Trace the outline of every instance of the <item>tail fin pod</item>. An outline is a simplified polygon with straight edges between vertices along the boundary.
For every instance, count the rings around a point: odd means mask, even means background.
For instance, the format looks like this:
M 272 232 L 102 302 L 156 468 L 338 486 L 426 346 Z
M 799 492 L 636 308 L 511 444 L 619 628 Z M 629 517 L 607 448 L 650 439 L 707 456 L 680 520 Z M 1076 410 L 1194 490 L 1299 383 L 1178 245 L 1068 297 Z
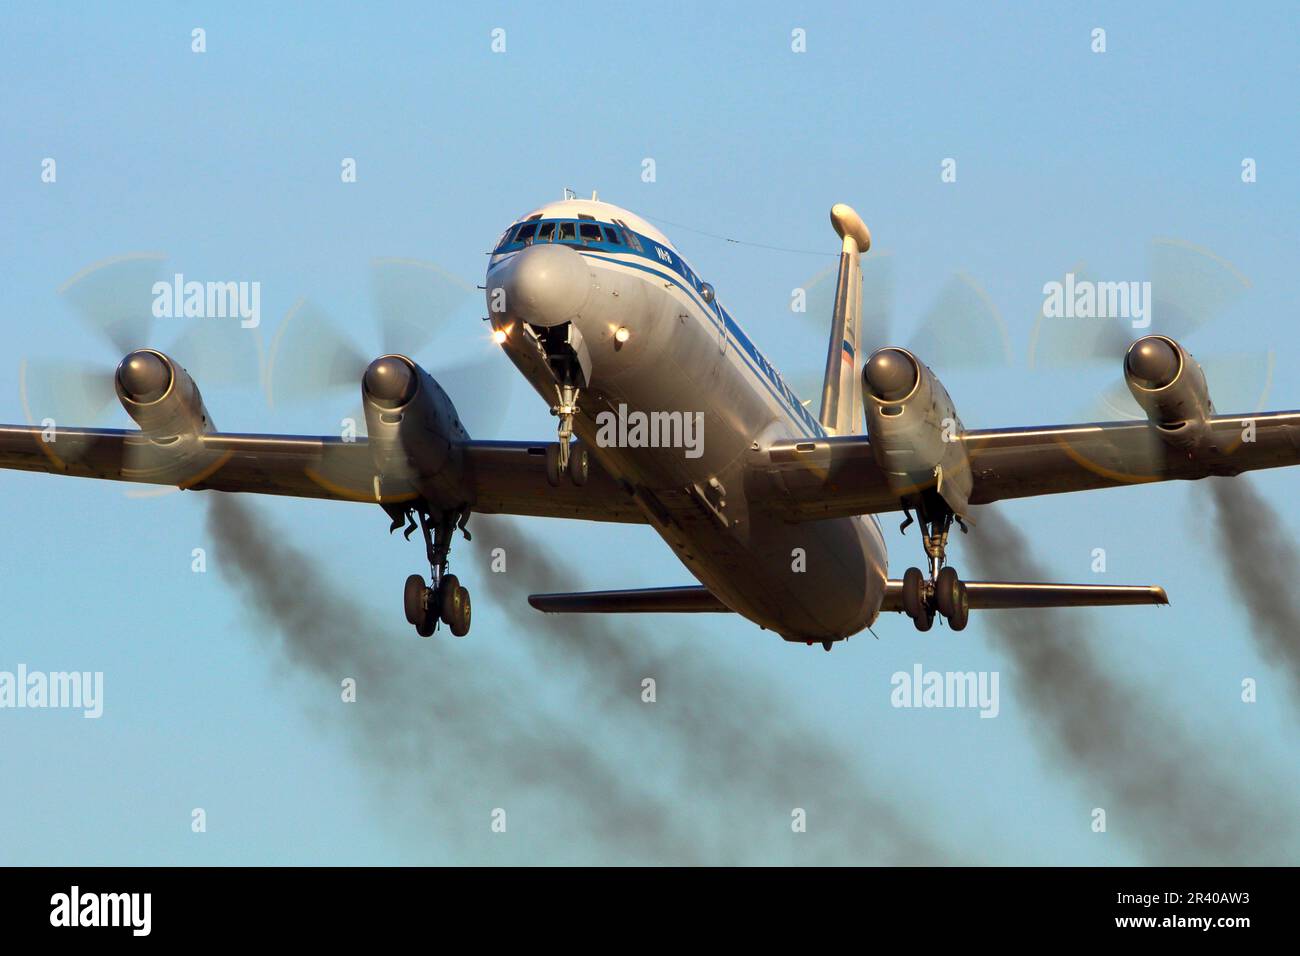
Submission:
M 837 204 L 832 207 L 830 215 L 833 226 L 843 240 L 820 412 L 820 423 L 832 434 L 859 434 L 863 427 L 861 395 L 857 380 L 860 363 L 858 357 L 862 304 L 862 278 L 859 256 L 870 248 L 871 239 L 869 231 L 857 213 L 849 205 Z

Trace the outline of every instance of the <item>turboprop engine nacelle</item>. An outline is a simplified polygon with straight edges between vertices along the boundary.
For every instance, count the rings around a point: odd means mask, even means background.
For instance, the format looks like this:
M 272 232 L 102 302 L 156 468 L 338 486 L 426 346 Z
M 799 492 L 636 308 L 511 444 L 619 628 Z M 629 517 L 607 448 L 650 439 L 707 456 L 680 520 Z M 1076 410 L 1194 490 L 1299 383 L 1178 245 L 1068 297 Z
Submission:
M 197 386 L 187 372 L 169 356 L 153 349 L 139 349 L 128 354 L 119 364 L 114 376 L 116 393 L 124 409 L 150 439 L 161 444 L 173 439 L 193 438 L 213 430 L 212 423 Z
M 405 355 L 389 354 L 374 360 L 363 375 L 362 394 L 370 446 L 380 481 L 390 480 L 396 484 L 412 483 L 434 507 L 459 505 L 464 497 L 464 464 L 463 443 L 469 436 L 459 419 L 451 399 L 431 376 Z
M 1191 355 L 1176 340 L 1160 335 L 1150 335 L 1136 341 L 1129 347 L 1124 360 L 1125 381 L 1130 391 L 1166 443 L 1181 448 L 1194 446 L 1202 440 L 1208 427 L 1208 420 L 1214 413 L 1204 372 Z
M 934 487 L 956 515 L 966 515 L 973 481 L 962 434 L 963 428 L 949 394 L 932 371 L 906 349 L 893 347 L 878 349 L 867 359 L 863 369 L 863 394 L 867 430 L 873 455 L 899 498 L 919 495 L 922 491 Z

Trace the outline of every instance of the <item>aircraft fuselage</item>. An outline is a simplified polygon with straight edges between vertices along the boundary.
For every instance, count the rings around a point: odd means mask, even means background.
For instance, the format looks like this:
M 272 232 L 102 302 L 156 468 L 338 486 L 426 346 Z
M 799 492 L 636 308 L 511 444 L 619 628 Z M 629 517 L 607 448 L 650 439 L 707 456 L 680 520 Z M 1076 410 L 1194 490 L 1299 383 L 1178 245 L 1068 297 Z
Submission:
M 825 432 L 704 283 L 660 232 L 630 213 L 605 203 L 571 200 L 542 208 L 511 227 L 491 257 L 486 286 L 494 327 L 505 332 L 502 347 L 549 405 L 557 402 L 556 352 L 565 352 L 579 380 L 574 433 L 604 469 L 627 484 L 650 523 L 694 576 L 734 611 L 790 640 L 823 641 L 847 637 L 870 625 L 880 612 L 887 576 L 886 547 L 877 521 L 869 516 L 791 523 L 749 505 L 746 485 L 765 464 L 767 447 L 777 440 L 824 436 Z

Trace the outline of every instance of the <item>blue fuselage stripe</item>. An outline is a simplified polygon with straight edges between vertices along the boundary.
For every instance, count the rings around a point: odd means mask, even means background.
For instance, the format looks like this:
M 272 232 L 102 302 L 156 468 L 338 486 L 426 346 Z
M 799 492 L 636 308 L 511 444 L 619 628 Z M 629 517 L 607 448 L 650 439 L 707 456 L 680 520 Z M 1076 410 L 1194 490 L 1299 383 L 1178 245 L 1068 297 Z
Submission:
M 667 280 L 683 290 L 704 313 L 713 329 L 721 334 L 724 325 L 733 343 L 739 347 L 746 366 L 777 401 L 784 411 L 791 415 L 799 426 L 808 430 L 812 436 L 824 437 L 825 433 L 820 424 L 798 400 L 757 348 L 726 311 L 719 306 L 718 310 L 724 318 L 719 319 L 713 309 L 674 275 L 637 262 L 599 256 L 589 252 L 581 252 L 585 257 L 636 269 Z

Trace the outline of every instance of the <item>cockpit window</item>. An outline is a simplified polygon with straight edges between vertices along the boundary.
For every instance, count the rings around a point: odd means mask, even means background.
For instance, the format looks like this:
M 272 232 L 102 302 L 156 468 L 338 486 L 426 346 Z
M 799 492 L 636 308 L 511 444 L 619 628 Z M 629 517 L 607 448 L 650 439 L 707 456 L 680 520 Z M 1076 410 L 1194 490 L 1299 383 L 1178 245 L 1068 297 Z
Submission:
M 615 220 L 623 229 L 629 246 L 638 252 L 643 252 L 643 247 L 633 230 L 626 226 L 626 224 L 619 220 Z
M 524 244 L 559 242 L 587 245 L 592 244 L 607 244 L 617 246 L 626 246 L 641 253 L 642 248 L 635 234 L 624 224 L 618 221 L 602 223 L 580 215 L 579 221 L 547 220 L 536 221 L 532 218 L 525 220 L 508 230 L 498 243 L 497 251 Z

